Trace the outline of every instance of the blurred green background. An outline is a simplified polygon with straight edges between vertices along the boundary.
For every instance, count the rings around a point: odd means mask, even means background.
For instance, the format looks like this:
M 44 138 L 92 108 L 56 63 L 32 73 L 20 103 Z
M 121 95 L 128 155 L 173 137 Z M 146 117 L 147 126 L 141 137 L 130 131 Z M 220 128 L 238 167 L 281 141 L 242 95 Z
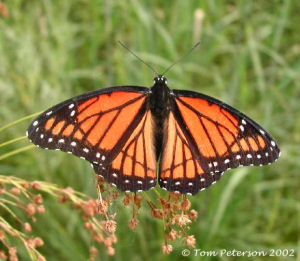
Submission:
M 296 255 L 300 247 L 299 239 L 300 229 L 300 184 L 299 180 L 300 158 L 300 2 L 296 0 L 245 1 L 237 0 L 190 1 L 178 0 L 171 1 L 105 0 L 48 1 L 44 0 L 7 0 L 8 17 L 0 16 L 0 127 L 20 118 L 45 109 L 75 95 L 109 86 L 120 85 L 138 85 L 151 86 L 154 74 L 118 44 L 116 40 L 122 40 L 143 59 L 161 72 L 174 61 L 187 52 L 196 41 L 201 41 L 201 45 L 187 58 L 167 73 L 169 88 L 195 90 L 220 99 L 244 112 L 267 129 L 279 144 L 283 155 L 274 165 L 262 167 L 249 167 L 229 171 L 217 185 L 191 198 L 193 208 L 199 211 L 199 219 L 190 227 L 197 240 L 197 248 L 204 250 L 230 249 L 245 250 L 295 249 L 295 257 L 273 257 L 272 260 L 300 260 Z M 89 164 L 79 159 L 61 152 L 47 151 L 35 148 L 0 161 L 0 174 L 17 176 L 29 180 L 44 180 L 73 188 L 95 197 L 93 172 Z M 88 234 L 83 228 L 79 216 L 68 208 L 58 204 L 52 198 L 45 198 L 45 204 L 47 211 L 33 227 L 34 233 L 42 237 L 46 243 L 40 250 L 50 260 L 87 260 L 90 242 Z M 112 207 L 118 214 L 118 241 L 114 260 L 182 260 L 181 251 L 186 247 L 179 241 L 175 244 L 174 251 L 168 256 L 162 256 L 163 229 L 161 221 L 152 219 L 146 206 L 139 215 L 140 225 L 134 233 L 126 226 L 131 213 L 118 203 Z M 0 143 L 24 135 L 29 120 L 0 133 Z M 26 140 L 1 148 L 0 155 L 30 144 Z M 235 260 L 234 257 L 202 257 L 201 260 Z M 110 259 L 103 248 L 99 248 L 100 260 Z M 256 257 L 251 260 L 268 260 L 272 257 Z M 197 260 L 201 258 L 191 256 L 184 259 Z M 27 260 L 24 254 L 21 260 Z M 239 260 L 249 260 L 245 257 Z

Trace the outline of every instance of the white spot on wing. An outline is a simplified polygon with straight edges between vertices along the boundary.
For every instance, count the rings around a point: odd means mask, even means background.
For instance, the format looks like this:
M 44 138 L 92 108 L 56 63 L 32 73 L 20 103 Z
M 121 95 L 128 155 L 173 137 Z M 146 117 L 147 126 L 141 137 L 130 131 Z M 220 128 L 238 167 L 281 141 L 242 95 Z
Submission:
M 58 143 L 64 143 L 64 139 L 60 139 L 59 138 Z
M 224 163 L 226 164 L 230 162 L 230 160 L 229 159 L 225 159 Z
M 90 152 L 89 151 L 89 149 L 85 148 L 82 150 L 86 153 Z
M 70 113 L 70 115 L 72 118 L 75 114 L 75 110 L 71 110 L 73 111 Z
M 38 121 L 34 121 L 33 124 L 33 126 L 36 126 L 38 123 Z
M 96 154 L 97 159 L 98 158 L 100 158 L 100 153 L 98 151 Z
M 69 105 L 68 108 L 71 109 L 75 106 L 74 105 L 73 103 Z
M 72 143 L 71 141 L 71 146 L 75 147 L 76 146 L 76 142 L 74 140 Z
M 50 111 L 45 114 L 48 116 L 52 114 L 52 111 Z
M 272 139 L 271 144 L 274 148 L 276 145 L 276 144 Z
M 252 158 L 252 155 L 251 154 L 247 154 L 247 158 L 250 158 L 248 159 Z

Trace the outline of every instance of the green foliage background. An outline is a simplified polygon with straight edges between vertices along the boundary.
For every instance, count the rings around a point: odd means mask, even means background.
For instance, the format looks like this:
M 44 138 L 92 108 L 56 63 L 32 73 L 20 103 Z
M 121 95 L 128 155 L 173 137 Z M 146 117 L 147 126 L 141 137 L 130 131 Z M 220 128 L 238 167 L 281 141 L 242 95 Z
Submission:
M 299 249 L 300 191 L 299 173 L 300 161 L 300 30 L 300 2 L 296 0 L 245 1 L 237 0 L 190 1 L 86 0 L 63 1 L 57 0 L 14 0 L 6 2 L 10 17 L 0 19 L 0 127 L 25 116 L 43 110 L 72 96 L 107 86 L 128 84 L 151 86 L 154 74 L 117 44 L 117 40 L 122 40 L 143 59 L 161 71 L 189 50 L 197 39 L 202 43 L 190 56 L 167 73 L 169 88 L 196 90 L 220 99 L 244 112 L 267 129 L 278 142 L 282 151 L 282 156 L 274 165 L 263 167 L 249 167 L 229 171 L 218 184 L 192 198 L 193 208 L 199 211 L 199 220 L 190 228 L 197 240 L 197 247 L 203 250 L 232 249 L 243 250 L 294 249 Z M 17 176 L 29 180 L 43 180 L 74 188 L 95 197 L 93 173 L 88 163 L 65 153 L 33 149 L 0 161 L 0 174 Z M 46 243 L 40 250 L 50 260 L 86 260 L 88 256 L 89 238 L 78 217 L 71 209 L 60 205 L 50 198 L 45 198 L 47 211 L 33 227 L 34 232 L 42 237 Z M 114 260 L 182 260 L 181 251 L 186 247 L 178 241 L 171 256 L 163 256 L 161 252 L 163 237 L 162 223 L 150 217 L 147 207 L 139 214 L 140 224 L 136 232 L 129 231 L 127 223 L 131 213 L 120 204 L 112 207 L 118 214 L 118 242 Z M 29 120 L 1 133 L 0 142 L 23 136 Z M 30 144 L 26 140 L 1 148 L 0 155 Z M 205 15 L 200 39 L 195 14 L 196 9 L 201 9 Z M 235 260 L 234 257 L 203 257 L 201 260 Z M 99 260 L 110 260 L 102 247 Z M 271 260 L 295 260 L 297 257 L 278 257 Z M 252 260 L 268 260 L 272 257 L 256 258 Z M 189 256 L 188 260 L 200 260 L 200 258 Z M 21 260 L 27 260 L 24 254 Z

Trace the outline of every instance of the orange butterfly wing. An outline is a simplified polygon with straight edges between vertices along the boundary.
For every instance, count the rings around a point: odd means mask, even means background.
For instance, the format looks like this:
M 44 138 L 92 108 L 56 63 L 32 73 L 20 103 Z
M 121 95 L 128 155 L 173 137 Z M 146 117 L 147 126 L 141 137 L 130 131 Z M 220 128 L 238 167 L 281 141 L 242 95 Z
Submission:
M 163 151 L 160 167 L 160 185 L 168 190 L 177 192 L 194 194 L 216 182 L 224 172 L 226 170 L 240 166 L 269 164 L 277 159 L 280 153 L 278 146 L 268 133 L 264 130 L 256 123 L 243 114 L 228 105 L 208 96 L 189 91 L 179 91 L 173 90 L 174 97 L 172 108 L 166 126 L 164 141 L 165 147 Z
M 148 113 L 147 104 L 147 97 L 149 89 L 141 87 L 125 86 L 123 87 L 115 87 L 104 89 L 79 96 L 66 101 L 47 110 L 34 120 L 29 127 L 27 134 L 30 140 L 38 146 L 47 149 L 54 149 L 64 151 L 85 159 L 91 162 L 97 172 L 103 173 L 103 170 L 110 171 L 110 166 L 114 166 L 114 171 L 118 169 L 115 163 L 118 160 L 124 146 L 126 147 L 129 141 L 134 140 L 133 135 L 137 135 L 137 130 L 142 130 L 142 137 L 147 137 L 147 144 L 153 140 L 152 135 L 151 115 Z M 142 161 L 140 158 L 140 139 L 138 139 L 137 151 L 131 160 L 137 159 L 134 168 L 130 168 L 134 173 L 139 172 L 140 166 L 146 166 L 147 171 L 144 176 L 155 178 L 154 149 L 150 146 L 147 147 L 147 154 L 150 154 Z M 124 161 L 118 175 L 129 174 L 130 162 L 126 156 Z M 128 156 L 131 152 L 131 150 L 123 154 Z M 110 181 L 109 175 L 103 175 Z M 138 189 L 140 185 L 130 190 Z M 111 172 L 113 177 L 116 172 Z M 156 185 L 153 181 L 150 185 Z
M 132 132 L 124 145 L 109 166 L 102 164 L 92 164 L 96 173 L 123 191 L 130 192 L 140 192 L 148 189 L 156 185 L 156 158 L 154 144 L 154 140 L 152 118 L 150 110 L 147 110 L 138 124 Z

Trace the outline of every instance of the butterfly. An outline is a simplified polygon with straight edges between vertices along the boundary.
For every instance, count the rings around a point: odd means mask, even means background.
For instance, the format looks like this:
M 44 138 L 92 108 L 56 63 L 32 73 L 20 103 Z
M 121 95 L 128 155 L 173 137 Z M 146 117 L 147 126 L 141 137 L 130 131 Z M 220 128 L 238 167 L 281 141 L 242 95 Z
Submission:
M 90 92 L 67 100 L 47 110 L 35 119 L 30 125 L 26 133 L 31 142 L 42 148 L 60 150 L 73 154 L 90 162 L 95 172 L 109 183 L 125 192 L 139 192 L 147 190 L 156 186 L 157 181 L 162 188 L 176 193 L 193 195 L 215 183 L 220 179 L 224 171 L 241 166 L 259 166 L 270 164 L 280 156 L 280 151 L 276 142 L 264 129 L 248 117 L 232 107 L 214 98 L 192 91 L 174 90 L 168 89 L 166 76 L 158 75 L 154 80 L 154 85 L 150 88 L 135 86 L 129 86 L 111 87 Z

